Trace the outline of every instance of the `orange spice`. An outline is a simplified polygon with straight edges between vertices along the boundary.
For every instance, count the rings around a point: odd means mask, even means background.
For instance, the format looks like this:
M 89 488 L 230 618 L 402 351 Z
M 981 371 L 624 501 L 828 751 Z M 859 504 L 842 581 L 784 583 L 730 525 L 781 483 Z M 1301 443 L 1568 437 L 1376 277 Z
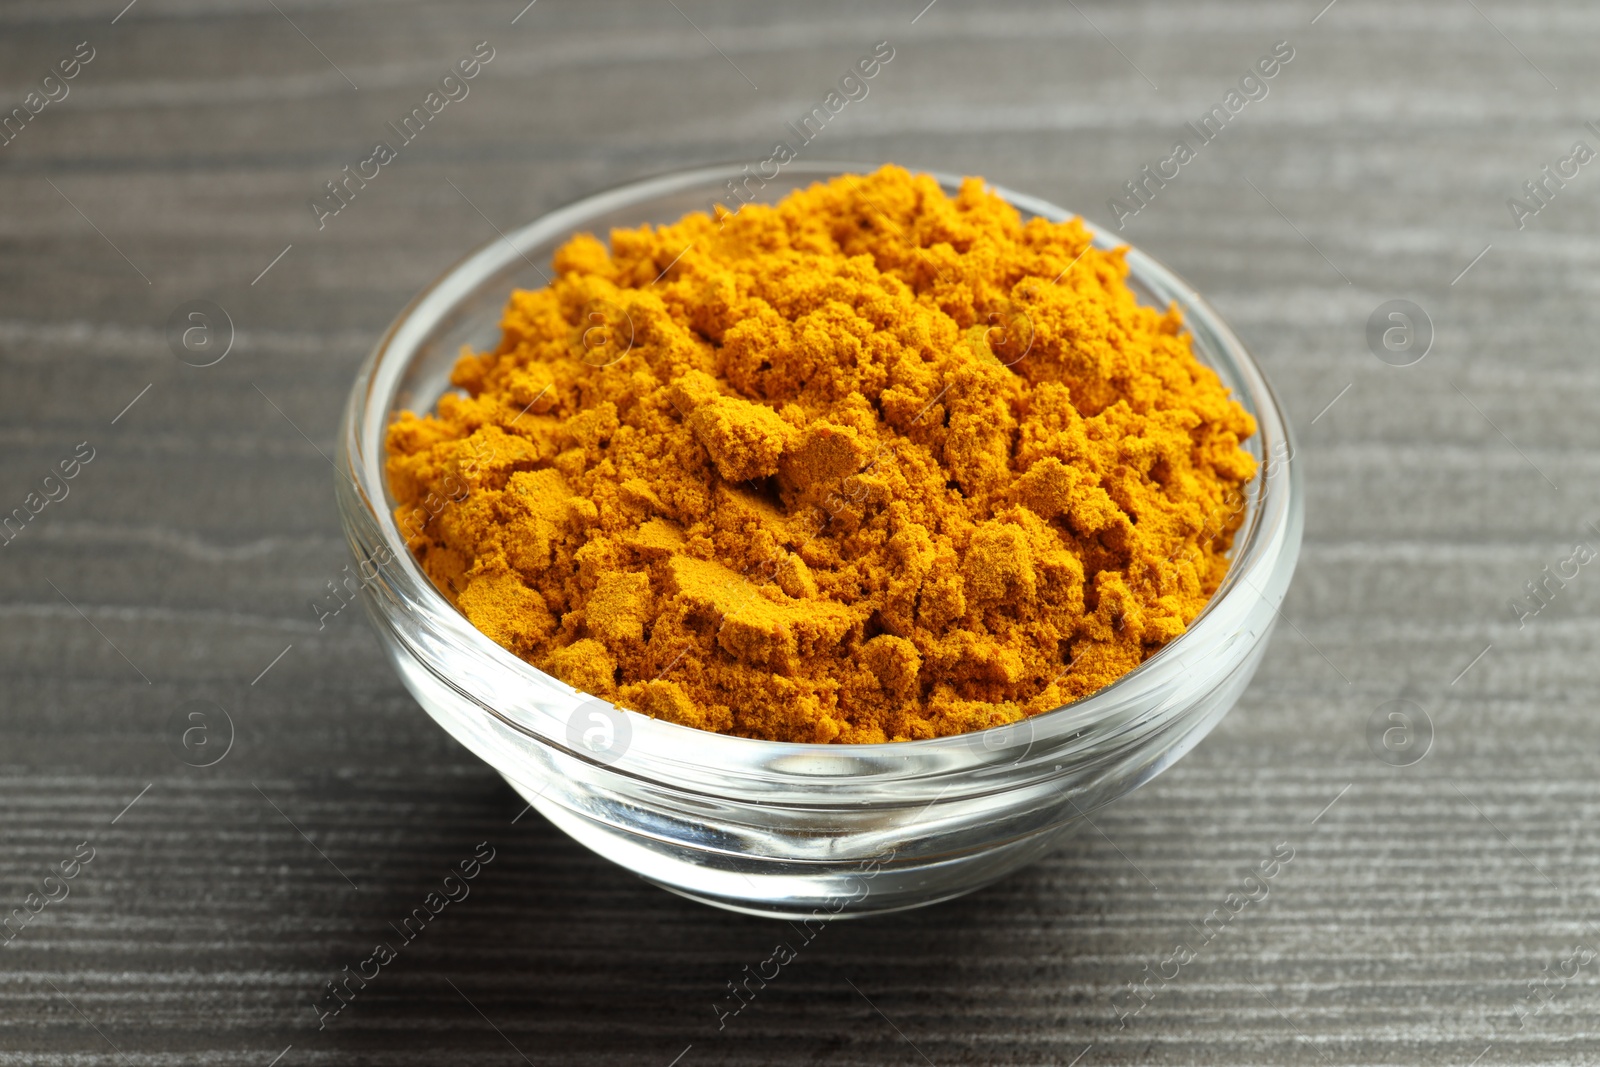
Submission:
M 1096 250 L 1079 222 L 1028 221 L 973 178 L 951 198 L 932 179 L 889 166 L 869 176 L 845 176 L 730 215 L 691 214 L 672 225 L 574 237 L 553 258 L 558 275 L 547 289 L 513 292 L 495 351 L 463 354 L 435 415 L 404 414 L 390 428 L 388 474 L 411 550 L 438 586 L 489 638 L 575 687 L 662 720 L 750 737 L 801 742 L 884 742 L 974 731 L 1052 709 L 1109 684 L 1184 632 L 1221 582 L 1255 461 L 1239 444 L 1256 430 L 1252 418 L 1192 353 L 1178 313 L 1138 305 L 1121 251 Z

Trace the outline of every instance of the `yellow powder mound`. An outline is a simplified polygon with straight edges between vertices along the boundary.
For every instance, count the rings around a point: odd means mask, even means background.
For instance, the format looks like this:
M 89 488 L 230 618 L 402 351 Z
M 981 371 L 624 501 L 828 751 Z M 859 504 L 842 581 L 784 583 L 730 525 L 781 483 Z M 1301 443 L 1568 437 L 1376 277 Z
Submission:
M 390 429 L 388 470 L 400 524 L 421 566 L 479 629 L 507 649 L 578 688 L 663 720 L 740 736 L 798 742 L 881 742 L 970 732 L 1052 709 L 1107 685 L 1184 632 L 1220 583 L 1255 462 L 1240 446 L 1255 423 L 1192 353 L 1178 314 L 1137 305 L 1121 251 L 1097 251 L 1079 222 L 1027 221 L 973 178 L 951 199 L 931 179 L 888 166 L 869 176 L 847 176 L 729 215 L 690 214 L 674 225 L 572 238 L 553 259 L 559 275 L 547 290 L 513 292 L 497 350 L 462 356 L 436 415 L 402 415 Z

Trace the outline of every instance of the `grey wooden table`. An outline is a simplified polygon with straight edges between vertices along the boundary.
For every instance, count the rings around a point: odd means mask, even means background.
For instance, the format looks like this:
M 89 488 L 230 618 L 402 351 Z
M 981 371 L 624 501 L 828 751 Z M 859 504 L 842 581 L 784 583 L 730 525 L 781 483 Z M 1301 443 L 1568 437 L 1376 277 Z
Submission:
M 959 0 L 745 6 L 723 0 L 336 4 L 317 0 L 12 0 L 0 9 L 0 107 L 13 114 L 0 162 L 0 510 L 40 507 L 0 548 L 0 914 L 40 909 L 0 950 L 0 1063 L 393 1064 L 1425 1064 L 1600 1063 L 1596 755 L 1600 570 L 1571 561 L 1578 542 L 1600 546 L 1594 341 L 1600 330 L 1600 167 L 1572 159 L 1574 141 L 1600 150 L 1595 6 L 1486 0 L 1289 2 L 982 4 Z M 895 58 L 806 151 L 980 174 L 1113 222 L 1115 197 L 1281 41 L 1294 53 L 1165 184 L 1124 205 L 1126 233 L 1204 291 L 1258 354 L 1297 423 L 1309 494 L 1305 554 L 1264 667 L 1237 709 L 1192 755 L 1033 868 L 970 898 L 898 917 L 831 927 L 721 1032 L 712 1005 L 787 929 L 682 902 L 595 858 L 547 825 L 413 706 L 355 610 L 319 623 L 309 605 L 345 563 L 326 455 L 354 367 L 406 298 L 458 255 L 564 201 L 642 175 L 706 161 L 761 158 L 855 60 L 886 39 Z M 314 1000 L 483 841 L 495 854 L 471 888 L 321 1030 Z M 477 79 L 321 228 L 307 205 L 484 40 L 494 54 Z M 235 325 L 232 350 L 212 367 L 181 363 L 168 345 L 168 316 L 195 299 L 219 304 Z M 1294 858 L 1190 960 L 1172 954 L 1277 846 Z M 180 744 L 191 711 L 217 706 L 233 723 L 233 747 L 207 768 Z M 1399 298 L 1427 313 L 1397 353 L 1368 346 L 1368 318 Z M 1395 700 L 1412 721 L 1385 763 L 1367 733 Z

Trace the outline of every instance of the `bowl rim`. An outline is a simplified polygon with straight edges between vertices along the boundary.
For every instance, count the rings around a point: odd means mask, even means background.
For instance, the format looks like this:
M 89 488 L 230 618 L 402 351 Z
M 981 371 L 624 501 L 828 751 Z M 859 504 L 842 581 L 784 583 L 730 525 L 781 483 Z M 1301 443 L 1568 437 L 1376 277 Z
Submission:
M 734 162 L 667 171 L 637 179 L 569 201 L 466 252 L 411 298 L 386 328 L 362 364 L 346 406 L 337 459 L 342 490 L 348 486 L 373 520 L 392 559 L 383 566 L 399 566 L 430 604 L 430 618 L 445 625 L 476 652 L 524 676 L 534 689 L 555 686 L 586 702 L 598 700 L 631 717 L 632 749 L 648 751 L 640 736 L 658 732 L 729 754 L 729 762 L 777 756 L 859 757 L 865 761 L 972 749 L 975 740 L 1026 726 L 1028 746 L 1090 729 L 1118 712 L 1118 699 L 1199 642 L 1201 635 L 1220 636 L 1223 604 L 1262 594 L 1245 575 L 1282 554 L 1278 534 L 1291 525 L 1300 493 L 1293 430 L 1269 381 L 1241 341 L 1198 291 L 1163 263 L 1084 217 L 1047 200 L 981 179 L 987 188 L 1022 212 L 1057 222 L 1078 218 L 1100 250 L 1124 249 L 1131 279 L 1179 306 L 1192 344 L 1208 348 L 1203 362 L 1257 421 L 1258 473 L 1248 486 L 1245 521 L 1235 533 L 1227 575 L 1185 632 L 1118 679 L 1087 696 L 1015 722 L 941 737 L 868 743 L 787 742 L 718 733 L 653 718 L 570 686 L 496 644 L 467 620 L 421 569 L 396 526 L 384 463 L 388 455 L 384 438 L 397 385 L 436 324 L 482 283 L 527 257 L 524 250 L 584 232 L 579 221 L 692 188 L 728 184 L 747 175 L 748 163 Z M 844 174 L 868 174 L 887 164 L 822 159 L 787 163 L 779 173 L 821 181 Z M 544 742 L 558 742 L 453 685 L 504 725 Z M 965 178 L 952 172 L 907 167 L 915 175 L 928 175 L 951 193 Z M 1268 474 L 1268 447 L 1278 441 L 1288 449 L 1280 477 Z M 375 449 L 366 447 L 372 429 L 378 429 Z M 1225 361 L 1227 373 L 1212 364 L 1212 357 Z M 1242 397 L 1228 378 L 1244 385 Z

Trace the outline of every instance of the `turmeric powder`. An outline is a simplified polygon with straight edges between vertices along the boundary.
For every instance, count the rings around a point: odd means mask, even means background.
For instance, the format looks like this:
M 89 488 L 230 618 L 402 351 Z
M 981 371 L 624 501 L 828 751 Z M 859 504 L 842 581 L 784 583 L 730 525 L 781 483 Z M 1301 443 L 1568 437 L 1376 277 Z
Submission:
M 423 569 L 475 626 L 508 650 L 575 687 L 653 717 L 711 731 L 789 742 L 881 742 L 960 734 L 1043 713 L 1106 686 L 1183 633 L 1221 582 L 1256 460 L 1240 446 L 1256 426 L 1212 371 L 1194 359 L 1178 310 L 1141 307 L 1126 282 L 1125 250 L 1098 250 L 1079 221 L 1028 220 L 974 178 L 949 197 L 933 179 L 890 166 L 797 190 L 778 203 L 687 215 L 673 225 L 574 237 L 554 254 L 555 279 L 546 289 L 513 292 L 494 351 L 462 354 L 435 415 L 401 414 L 389 429 L 387 469 L 399 523 Z

